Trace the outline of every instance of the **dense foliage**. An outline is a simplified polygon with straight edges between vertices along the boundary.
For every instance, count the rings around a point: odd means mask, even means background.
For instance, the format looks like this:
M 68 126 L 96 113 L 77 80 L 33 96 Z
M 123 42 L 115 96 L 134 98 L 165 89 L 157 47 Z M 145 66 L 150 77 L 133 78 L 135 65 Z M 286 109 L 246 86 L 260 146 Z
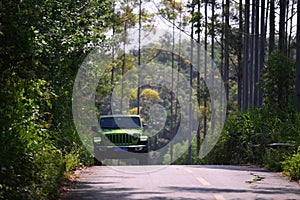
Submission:
M 0 133 L 0 199 L 47 199 L 58 194 L 61 181 L 68 176 L 68 172 L 81 164 L 91 164 L 91 157 L 81 145 L 72 122 L 71 103 L 71 95 L 73 80 L 80 63 L 91 47 L 88 46 L 91 42 L 95 45 L 103 39 L 101 32 L 106 29 L 104 23 L 109 8 L 106 1 L 36 1 L 26 0 L 24 1 L 1 1 L 0 50 L 1 59 L 0 64 L 0 105 L 0 120 L 1 124 Z
M 274 171 L 284 171 L 293 179 L 299 179 L 300 173 L 300 162 L 299 157 L 300 153 L 297 147 L 300 143 L 300 114 L 295 111 L 294 104 L 292 100 L 294 93 L 294 76 L 293 78 L 294 62 L 276 51 L 267 62 L 267 66 L 262 73 L 262 78 L 259 85 L 265 97 L 265 101 L 263 105 L 258 108 L 253 108 L 246 111 L 231 111 L 227 119 L 221 135 L 216 146 L 203 160 L 198 158 L 194 149 L 193 160 L 193 164 L 254 164 L 259 166 L 263 166 Z M 187 152 L 183 157 L 177 160 L 175 164 L 183 164 L 186 162 Z M 271 143 L 282 143 L 284 146 L 270 147 Z M 286 78 L 283 84 L 278 77 L 279 73 Z M 281 91 L 283 97 L 279 97 L 278 87 L 285 87 Z M 175 151 L 181 148 L 188 144 L 176 145 Z M 195 148 L 195 140 L 193 145 Z M 169 159 L 167 156 L 165 159 Z

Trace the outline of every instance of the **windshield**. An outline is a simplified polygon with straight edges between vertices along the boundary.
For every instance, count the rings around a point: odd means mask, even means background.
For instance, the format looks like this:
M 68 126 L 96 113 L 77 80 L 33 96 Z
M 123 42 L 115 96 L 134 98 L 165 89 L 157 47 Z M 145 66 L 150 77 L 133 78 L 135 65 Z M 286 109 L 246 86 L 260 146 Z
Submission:
M 103 129 L 139 129 L 141 128 L 141 124 L 140 119 L 139 117 L 111 117 L 107 118 L 102 118 L 100 121 L 100 127 Z

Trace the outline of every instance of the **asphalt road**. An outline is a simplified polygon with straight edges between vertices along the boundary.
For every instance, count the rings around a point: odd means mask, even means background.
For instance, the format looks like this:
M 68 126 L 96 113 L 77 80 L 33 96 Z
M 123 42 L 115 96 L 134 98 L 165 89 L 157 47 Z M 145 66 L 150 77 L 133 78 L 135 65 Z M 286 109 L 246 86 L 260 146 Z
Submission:
M 300 187 L 298 183 L 290 181 L 279 173 L 274 173 L 263 169 L 234 166 L 177 166 L 174 165 L 166 167 L 158 166 L 156 170 L 145 170 L 149 172 L 140 172 L 150 166 L 135 166 L 127 167 L 123 166 L 113 167 L 97 166 L 86 169 L 78 173 L 79 180 L 68 193 L 64 195 L 64 200 L 111 200 L 134 199 L 159 200 L 169 200 L 173 199 L 188 200 L 219 200 L 240 199 L 246 200 L 251 199 L 270 200 L 274 199 L 279 200 L 300 200 Z

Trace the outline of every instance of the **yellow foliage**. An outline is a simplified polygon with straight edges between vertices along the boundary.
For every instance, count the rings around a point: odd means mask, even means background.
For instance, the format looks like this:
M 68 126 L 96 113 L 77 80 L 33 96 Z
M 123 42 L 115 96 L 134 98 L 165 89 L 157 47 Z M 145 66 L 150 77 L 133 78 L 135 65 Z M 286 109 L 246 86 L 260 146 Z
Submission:
M 189 65 L 190 63 L 190 61 L 188 60 L 184 60 L 185 65 Z
M 211 114 L 211 112 L 209 108 L 207 107 L 205 108 L 204 106 L 200 106 L 199 110 L 200 108 L 200 116 L 204 116 L 206 114 L 207 115 Z
M 154 90 L 147 88 L 148 89 L 144 89 L 141 93 L 142 96 L 146 98 L 148 98 L 152 100 L 159 100 L 160 97 L 159 96 L 158 92 Z
M 138 114 L 138 110 L 136 106 L 135 108 L 130 109 L 128 114 Z

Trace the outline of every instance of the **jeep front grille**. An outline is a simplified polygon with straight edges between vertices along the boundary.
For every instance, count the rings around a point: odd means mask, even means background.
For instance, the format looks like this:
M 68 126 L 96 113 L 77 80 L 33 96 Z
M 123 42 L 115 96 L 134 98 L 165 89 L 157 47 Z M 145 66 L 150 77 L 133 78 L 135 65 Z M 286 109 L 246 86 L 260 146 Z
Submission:
M 109 134 L 105 136 L 110 140 L 110 141 L 116 145 L 125 145 L 132 144 L 132 135 L 131 135 L 124 133 L 120 133 L 118 134 Z

